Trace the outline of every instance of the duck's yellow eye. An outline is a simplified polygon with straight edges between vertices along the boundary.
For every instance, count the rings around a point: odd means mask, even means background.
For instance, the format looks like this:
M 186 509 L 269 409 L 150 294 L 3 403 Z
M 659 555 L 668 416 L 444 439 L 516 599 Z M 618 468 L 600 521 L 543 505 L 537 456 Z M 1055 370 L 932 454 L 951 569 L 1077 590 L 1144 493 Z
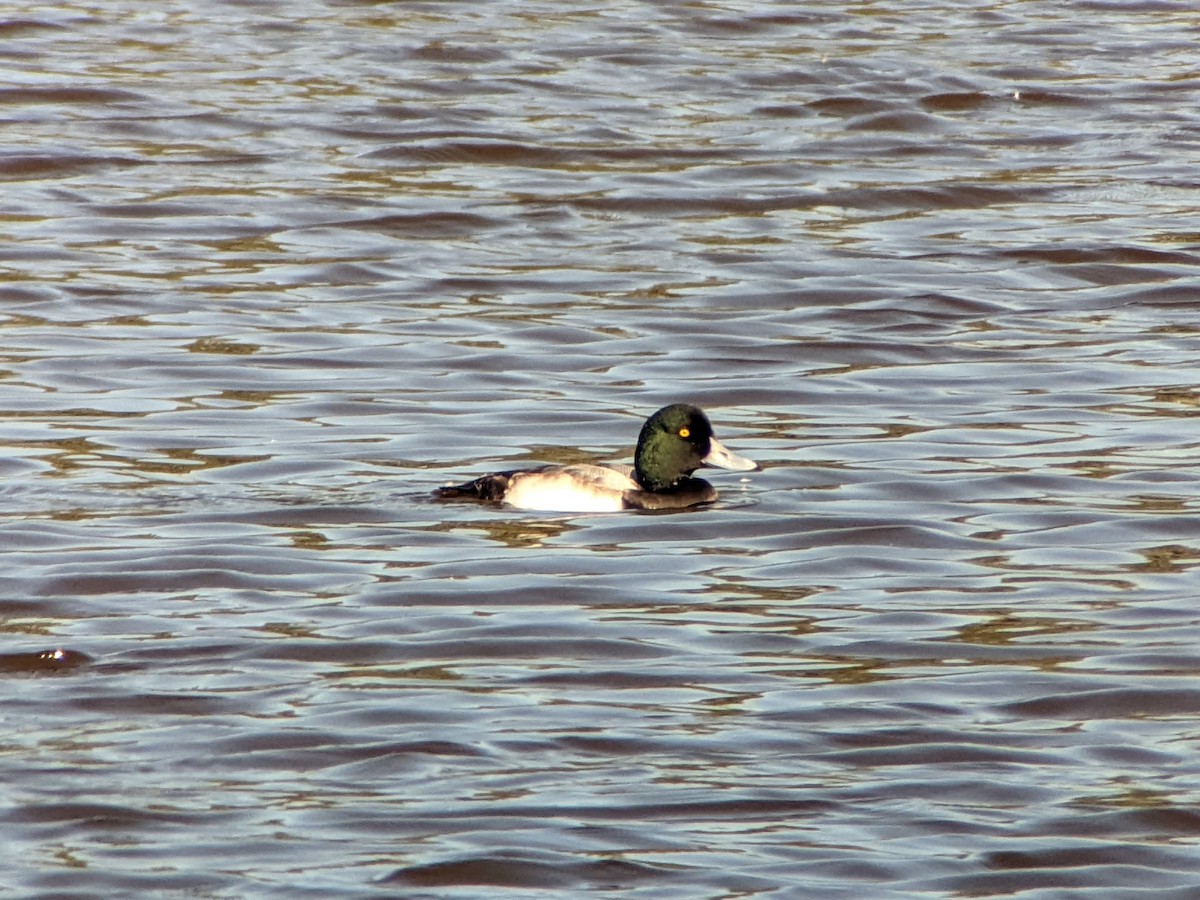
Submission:
M 678 432 L 679 436 L 683 438 L 687 438 L 690 437 L 690 429 L 686 426 L 681 428 Z

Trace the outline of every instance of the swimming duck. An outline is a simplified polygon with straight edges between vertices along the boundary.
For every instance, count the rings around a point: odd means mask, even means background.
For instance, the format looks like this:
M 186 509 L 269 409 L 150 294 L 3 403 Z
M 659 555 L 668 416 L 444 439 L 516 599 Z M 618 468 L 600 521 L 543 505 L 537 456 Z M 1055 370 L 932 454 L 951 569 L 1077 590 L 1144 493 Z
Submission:
M 529 510 L 573 512 L 684 508 L 716 500 L 717 492 L 706 480 L 692 477 L 693 470 L 705 465 L 737 471 L 758 470 L 757 463 L 731 452 L 714 437 L 711 424 L 702 409 L 686 404 L 673 404 L 657 411 L 644 423 L 637 442 L 634 465 L 551 465 L 529 470 L 514 470 L 485 475 L 463 484 L 443 486 L 434 493 L 438 498 L 494 501 Z

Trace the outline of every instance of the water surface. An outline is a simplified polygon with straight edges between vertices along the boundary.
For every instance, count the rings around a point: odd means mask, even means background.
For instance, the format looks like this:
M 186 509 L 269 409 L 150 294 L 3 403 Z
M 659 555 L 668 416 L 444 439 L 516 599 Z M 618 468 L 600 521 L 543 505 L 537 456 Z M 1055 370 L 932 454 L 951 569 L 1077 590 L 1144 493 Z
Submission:
M 450 3 L 198 3 L 25 6 L 1 19 L 0 486 L 3 847 L 12 896 L 362 897 L 603 896 L 642 897 L 1193 897 L 1200 891 L 1198 377 L 1200 254 L 1195 172 L 1200 130 L 1195 12 L 1177 3 Z M 529 461 L 627 460 L 643 417 L 675 400 L 703 404 L 727 445 L 764 463 L 749 479 L 717 472 L 718 504 L 678 514 L 541 515 L 429 500 L 436 484 Z

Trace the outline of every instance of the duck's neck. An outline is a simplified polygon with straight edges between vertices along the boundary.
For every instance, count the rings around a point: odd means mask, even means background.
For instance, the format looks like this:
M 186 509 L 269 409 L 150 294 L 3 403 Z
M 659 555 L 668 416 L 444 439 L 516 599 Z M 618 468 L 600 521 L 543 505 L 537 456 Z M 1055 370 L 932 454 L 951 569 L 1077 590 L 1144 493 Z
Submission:
M 634 478 L 645 491 L 664 491 L 672 489 L 688 478 L 688 473 L 678 473 L 672 478 L 664 478 L 660 476 L 655 476 L 649 473 L 639 460 L 635 465 Z
M 635 469 L 635 479 L 642 489 L 648 491 L 656 491 L 663 490 L 671 485 L 650 477 L 639 465 Z

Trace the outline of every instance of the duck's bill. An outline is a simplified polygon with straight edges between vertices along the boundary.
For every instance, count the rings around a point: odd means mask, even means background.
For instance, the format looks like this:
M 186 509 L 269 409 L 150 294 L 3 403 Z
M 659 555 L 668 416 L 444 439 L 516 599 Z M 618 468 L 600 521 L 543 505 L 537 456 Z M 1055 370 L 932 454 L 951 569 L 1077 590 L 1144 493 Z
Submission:
M 758 464 L 731 451 L 714 438 L 710 438 L 710 451 L 702 460 L 703 465 L 737 471 L 747 471 L 760 469 Z

